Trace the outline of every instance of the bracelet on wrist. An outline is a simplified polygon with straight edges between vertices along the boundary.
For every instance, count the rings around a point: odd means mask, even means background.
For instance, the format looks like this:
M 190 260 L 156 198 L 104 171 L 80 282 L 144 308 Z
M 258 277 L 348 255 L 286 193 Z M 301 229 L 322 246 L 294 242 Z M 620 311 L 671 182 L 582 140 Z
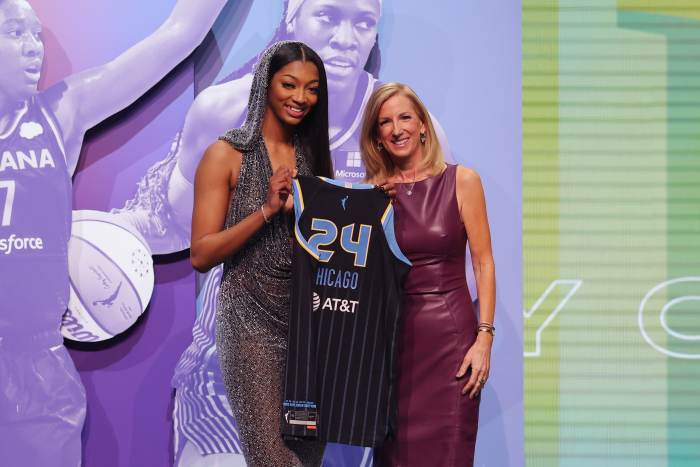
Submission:
M 265 223 L 270 223 L 270 219 L 266 214 L 264 209 L 264 205 L 265 204 L 261 205 L 260 209 L 264 219 Z
M 485 322 L 481 322 L 483 323 L 479 323 L 477 332 L 486 332 L 490 334 L 495 337 L 495 326 L 493 326 L 493 324 Z

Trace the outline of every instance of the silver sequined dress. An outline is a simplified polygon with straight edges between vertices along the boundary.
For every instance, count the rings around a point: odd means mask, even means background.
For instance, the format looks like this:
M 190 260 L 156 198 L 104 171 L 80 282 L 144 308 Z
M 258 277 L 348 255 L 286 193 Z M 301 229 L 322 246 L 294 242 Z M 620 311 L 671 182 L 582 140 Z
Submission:
M 304 441 L 285 442 L 281 437 L 280 416 L 285 361 L 290 290 L 292 241 L 289 218 L 284 214 L 279 214 L 266 224 L 235 254 L 225 260 L 218 301 L 216 321 L 216 338 L 223 377 L 231 407 L 239 427 L 244 453 L 248 466 L 310 466 L 321 465 L 324 448 L 323 443 Z M 260 129 L 265 107 L 269 60 L 279 43 L 267 50 L 261 58 L 254 77 L 246 121 L 240 129 L 230 131 L 221 138 L 242 153 L 241 170 L 227 215 L 226 228 L 236 224 L 255 211 L 264 203 L 272 170 Z M 295 137 L 296 163 L 300 174 L 311 174 L 310 168 Z

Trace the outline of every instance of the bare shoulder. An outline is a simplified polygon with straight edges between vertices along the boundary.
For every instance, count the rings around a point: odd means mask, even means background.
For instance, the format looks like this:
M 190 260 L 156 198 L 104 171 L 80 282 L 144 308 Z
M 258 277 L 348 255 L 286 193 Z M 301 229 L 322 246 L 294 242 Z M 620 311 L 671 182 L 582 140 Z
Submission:
M 479 174 L 473 169 L 458 165 L 456 176 L 456 193 L 459 210 L 463 216 L 466 214 L 484 206 L 485 202 L 484 192 Z
M 473 169 L 465 167 L 461 165 L 457 165 L 457 172 L 456 176 L 458 188 L 462 188 L 470 190 L 476 188 L 481 190 L 481 178 L 477 171 Z
M 201 182 L 230 180 L 233 185 L 237 179 L 240 169 L 242 158 L 242 153 L 225 141 L 217 140 L 208 146 L 203 155 L 197 170 L 197 179 Z
M 242 153 L 236 149 L 229 143 L 221 140 L 216 140 L 207 147 L 202 158 L 202 164 L 217 166 L 221 168 L 226 167 L 232 167 L 236 165 L 240 165 L 242 158 Z

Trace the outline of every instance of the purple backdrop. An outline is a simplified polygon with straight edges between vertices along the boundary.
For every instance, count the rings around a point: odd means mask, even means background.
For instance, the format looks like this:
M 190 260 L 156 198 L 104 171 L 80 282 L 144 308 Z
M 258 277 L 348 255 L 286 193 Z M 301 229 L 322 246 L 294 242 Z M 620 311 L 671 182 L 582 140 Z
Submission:
M 499 291 L 496 324 L 500 331 L 494 345 L 491 380 L 483 398 L 476 465 L 523 465 L 522 414 L 522 335 L 520 213 L 520 3 L 486 2 L 476 5 L 456 0 L 446 1 L 439 9 L 425 10 L 425 3 L 415 0 L 384 0 L 378 28 L 380 57 L 372 70 L 381 81 L 399 80 L 412 84 L 446 132 L 455 161 L 478 169 L 485 184 L 493 237 Z M 147 465 L 163 466 L 172 464 L 172 396 L 171 379 L 178 359 L 191 340 L 195 311 L 195 278 L 185 253 L 155 257 L 156 286 L 148 310 L 131 330 L 112 340 L 97 344 L 73 344 L 70 351 L 87 391 L 88 408 L 83 437 L 84 465 L 117 466 Z M 195 59 L 185 60 L 135 103 L 87 132 L 74 182 L 74 209 L 106 211 L 125 205 L 149 167 L 166 157 L 198 91 L 234 73 L 257 55 L 273 37 L 285 10 L 282 0 L 266 2 L 241 1 L 230 4 L 197 59 L 197 78 L 195 87 Z M 43 26 L 45 57 L 39 89 L 46 89 L 72 74 L 109 61 L 155 31 L 177 3 L 173 0 L 159 0 L 155 2 L 75 0 L 70 7 L 48 0 L 30 0 Z M 351 456 L 337 456 L 338 462 L 350 462 Z M 136 79 L 125 71 L 123 80 Z

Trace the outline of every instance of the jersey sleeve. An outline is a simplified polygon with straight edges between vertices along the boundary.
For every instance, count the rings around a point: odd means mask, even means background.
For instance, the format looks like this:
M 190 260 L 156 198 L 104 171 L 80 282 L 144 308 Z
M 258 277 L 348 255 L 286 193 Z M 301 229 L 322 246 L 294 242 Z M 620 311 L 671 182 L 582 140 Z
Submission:
M 293 200 L 295 219 L 295 227 L 298 227 L 298 223 L 301 216 L 304 210 L 304 198 L 301 186 L 300 178 L 293 178 L 292 181 L 292 186 Z
M 408 265 L 411 266 L 411 262 L 402 252 L 396 240 L 394 225 L 394 213 L 393 204 L 389 202 L 382 216 L 381 221 L 385 237 L 391 251 L 396 258 Z
M 294 209 L 294 233 L 297 243 L 309 254 L 317 260 L 319 259 L 319 255 L 315 252 L 313 250 L 304 236 L 300 227 L 300 220 L 305 208 L 304 190 L 302 189 L 302 185 L 307 185 L 302 183 L 303 178 L 302 176 L 292 179 L 292 189 Z

